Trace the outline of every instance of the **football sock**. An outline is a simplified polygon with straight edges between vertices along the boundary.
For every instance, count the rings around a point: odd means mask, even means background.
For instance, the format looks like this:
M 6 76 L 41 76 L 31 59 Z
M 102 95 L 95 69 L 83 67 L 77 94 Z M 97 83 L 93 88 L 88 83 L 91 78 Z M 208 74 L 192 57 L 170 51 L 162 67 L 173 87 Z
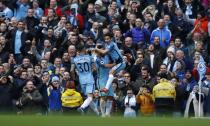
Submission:
M 102 116 L 105 116 L 105 112 L 106 108 L 104 107 L 106 107 L 106 103 L 104 99 L 100 99 L 100 107 Z
M 84 109 L 89 106 L 89 105 L 93 99 L 92 97 L 88 97 L 81 106 L 82 109 Z
M 111 100 L 107 100 L 106 105 L 106 116 L 110 116 L 111 111 L 112 109 L 112 105 L 113 101 Z
M 110 74 L 106 85 L 105 88 L 108 89 L 109 89 L 114 79 L 114 76 L 111 74 Z

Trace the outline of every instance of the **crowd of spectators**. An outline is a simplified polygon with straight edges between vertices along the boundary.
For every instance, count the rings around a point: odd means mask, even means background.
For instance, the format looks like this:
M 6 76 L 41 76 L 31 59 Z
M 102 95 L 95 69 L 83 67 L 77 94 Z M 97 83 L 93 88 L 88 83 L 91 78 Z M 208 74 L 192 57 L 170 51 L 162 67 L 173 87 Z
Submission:
M 197 115 L 198 89 L 198 82 L 202 79 L 201 116 L 210 116 L 210 43 L 210 4 L 208 0 L 0 0 L 0 113 L 12 112 L 10 113 L 25 114 L 30 113 L 35 114 L 39 113 L 44 115 L 49 114 L 75 113 L 77 108 L 83 103 L 84 97 L 79 84 L 78 77 L 74 78 L 70 71 L 72 59 L 77 55 L 76 45 L 84 45 L 90 54 L 94 56 L 93 49 L 97 43 L 104 43 L 103 34 L 112 33 L 112 41 L 115 42 L 121 51 L 124 60 L 126 64 L 126 68 L 117 74 L 112 84 L 114 95 L 112 109 L 111 111 L 112 115 L 120 113 L 126 117 L 145 116 L 162 116 L 167 115 L 180 117 Z M 199 78 L 197 66 L 203 56 L 206 66 L 206 71 L 205 78 Z M 100 91 L 96 85 L 93 102 L 98 102 L 100 95 Z M 95 76 L 97 76 L 97 72 L 93 71 Z M 100 106 L 98 106 L 99 111 L 100 113 Z

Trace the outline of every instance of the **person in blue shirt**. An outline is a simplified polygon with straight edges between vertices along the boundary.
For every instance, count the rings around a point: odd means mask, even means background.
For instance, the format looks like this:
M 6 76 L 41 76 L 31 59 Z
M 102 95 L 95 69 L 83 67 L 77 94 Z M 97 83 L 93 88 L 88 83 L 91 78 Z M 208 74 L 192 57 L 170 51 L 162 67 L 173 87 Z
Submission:
M 73 59 L 71 67 L 71 71 L 72 75 L 75 75 L 74 70 L 76 70 L 76 72 L 79 77 L 79 82 L 81 86 L 82 90 L 82 93 L 87 97 L 83 104 L 77 110 L 83 114 L 84 114 L 84 109 L 88 107 L 91 103 L 93 99 L 94 83 L 95 83 L 92 70 L 94 61 L 93 57 L 87 54 L 86 55 L 86 50 L 84 46 L 82 45 L 78 45 L 77 47 L 78 55 Z M 74 76 L 73 78 L 75 78 Z
M 0 2 L 0 7 L 1 13 L 0 17 L 6 18 L 7 19 L 11 19 L 13 16 L 13 12 L 7 5 L 8 1 L 3 0 L 1 1 Z
M 29 0 L 17 0 L 16 5 L 16 7 L 14 11 L 14 18 L 15 16 L 18 21 L 24 19 L 27 15 L 28 9 L 30 8 L 29 4 Z
M 138 48 L 143 48 L 143 46 L 145 46 L 149 40 L 150 36 L 150 34 L 149 30 L 148 30 L 145 28 L 144 28 L 142 20 L 139 18 L 138 18 L 135 20 L 135 25 L 137 26 L 133 28 L 128 31 L 124 34 L 126 38 L 127 37 L 132 37 L 134 43 L 139 45 L 140 47 Z
M 150 38 L 150 42 L 153 44 L 154 43 L 154 39 L 155 37 L 159 37 L 160 39 L 160 46 L 164 48 L 165 48 L 170 44 L 171 36 L 171 31 L 167 28 L 165 26 L 165 21 L 162 19 L 161 18 L 158 22 L 158 28 L 157 28 L 153 30 Z
M 101 55 L 99 52 L 97 55 L 96 61 L 97 77 L 97 83 L 96 81 L 98 89 L 100 90 L 104 88 L 105 88 L 107 81 L 109 77 L 109 73 L 110 69 L 115 65 L 111 62 L 110 57 L 109 55 Z M 110 114 L 112 109 L 112 105 L 114 93 L 112 87 L 112 85 L 109 89 L 108 93 L 100 92 L 100 108 L 102 116 L 102 117 L 109 116 L 110 116 Z M 98 44 L 97 46 L 99 46 Z
M 47 90 L 49 102 L 49 112 L 52 113 L 57 112 L 61 112 L 62 110 L 62 106 L 61 97 L 63 89 L 62 88 L 60 85 L 60 80 L 58 76 L 53 76 L 51 82 L 52 82 L 51 86 L 49 86 Z
M 101 89 L 100 91 L 107 93 L 109 88 L 110 88 L 111 85 L 113 80 L 114 80 L 114 75 L 124 69 L 126 65 L 124 61 L 121 53 L 117 45 L 112 40 L 111 42 L 112 38 L 112 35 L 108 33 L 104 35 L 105 45 L 105 49 L 99 49 L 97 45 L 94 52 L 99 53 L 103 55 L 108 54 L 113 62 L 114 64 L 114 65 L 109 72 L 109 77 L 107 82 L 105 88 Z

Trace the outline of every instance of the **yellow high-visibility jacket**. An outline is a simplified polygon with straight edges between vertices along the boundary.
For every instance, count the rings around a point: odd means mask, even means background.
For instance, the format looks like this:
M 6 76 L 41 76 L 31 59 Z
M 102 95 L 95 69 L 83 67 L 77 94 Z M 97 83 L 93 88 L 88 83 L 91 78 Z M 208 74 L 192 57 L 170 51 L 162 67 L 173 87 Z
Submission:
M 62 105 L 64 107 L 72 107 L 70 108 L 78 107 L 83 103 L 83 99 L 80 93 L 76 91 L 74 90 L 76 89 L 69 89 L 65 90 L 61 97 Z
M 175 99 L 176 97 L 176 91 L 174 86 L 169 82 L 167 82 L 169 81 L 165 79 L 161 79 L 160 82 L 159 84 L 158 82 L 158 84 L 154 86 L 153 91 L 153 97 L 155 101 L 155 98 L 171 98 Z

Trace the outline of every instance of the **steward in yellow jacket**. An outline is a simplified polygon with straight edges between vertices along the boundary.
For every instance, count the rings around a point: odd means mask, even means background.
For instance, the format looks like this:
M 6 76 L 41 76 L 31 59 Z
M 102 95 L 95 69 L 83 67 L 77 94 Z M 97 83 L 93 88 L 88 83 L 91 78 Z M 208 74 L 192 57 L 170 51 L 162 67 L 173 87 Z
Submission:
M 171 98 L 175 100 L 176 96 L 176 91 L 174 85 L 171 84 L 168 80 L 163 78 L 163 79 L 160 80 L 160 84 L 159 82 L 158 84 L 154 86 L 153 91 L 153 95 L 154 99 L 159 98 Z
M 172 116 L 174 109 L 176 94 L 175 86 L 170 83 L 166 78 L 167 78 L 165 74 L 161 75 L 159 75 L 161 79 L 160 78 L 160 83 L 158 83 L 158 84 L 154 86 L 153 91 L 153 96 L 155 103 L 155 108 L 157 117 L 158 116 Z
M 78 107 L 83 103 L 83 99 L 80 93 L 78 92 L 74 89 L 66 89 L 62 95 L 61 98 L 63 108 L 64 107 L 74 108 Z

